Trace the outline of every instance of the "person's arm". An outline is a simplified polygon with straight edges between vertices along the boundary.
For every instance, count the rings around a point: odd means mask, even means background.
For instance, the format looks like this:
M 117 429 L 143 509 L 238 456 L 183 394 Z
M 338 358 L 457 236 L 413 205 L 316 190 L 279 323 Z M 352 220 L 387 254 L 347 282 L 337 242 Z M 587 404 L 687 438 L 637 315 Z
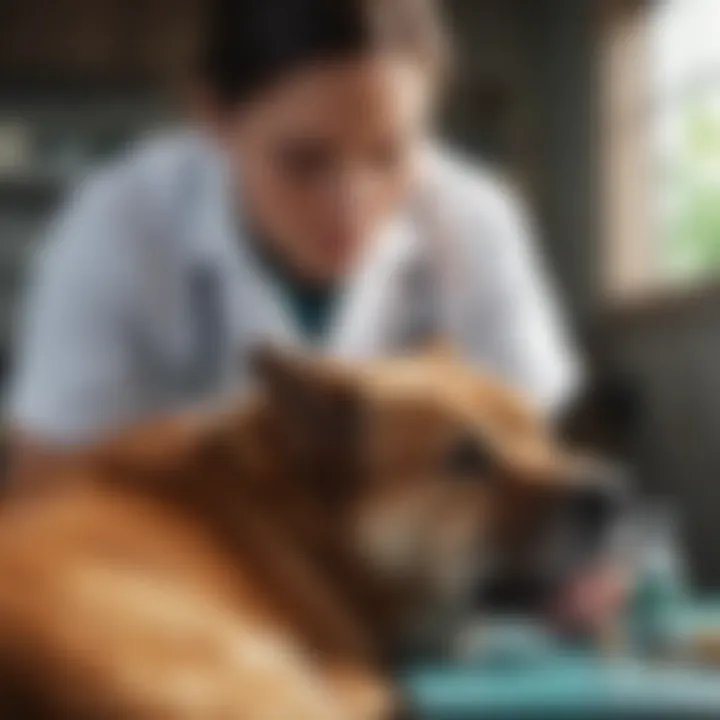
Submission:
M 581 368 L 559 305 L 536 246 L 531 224 L 520 203 L 506 187 L 498 185 L 484 190 L 482 199 L 466 218 L 465 262 L 458 272 L 467 273 L 465 280 L 469 289 L 466 320 L 470 325 L 468 334 L 471 338 L 470 354 L 528 394 L 541 408 L 553 414 L 559 412 L 578 389 L 581 382 Z
M 146 401 L 146 383 L 136 350 L 134 332 L 140 295 L 137 256 L 140 208 L 133 206 L 133 198 L 119 177 L 99 177 L 82 189 L 60 216 L 36 260 L 22 316 L 9 397 L 10 451 L 10 472 L 19 478 L 34 475 L 68 446 L 82 444 L 140 413 Z

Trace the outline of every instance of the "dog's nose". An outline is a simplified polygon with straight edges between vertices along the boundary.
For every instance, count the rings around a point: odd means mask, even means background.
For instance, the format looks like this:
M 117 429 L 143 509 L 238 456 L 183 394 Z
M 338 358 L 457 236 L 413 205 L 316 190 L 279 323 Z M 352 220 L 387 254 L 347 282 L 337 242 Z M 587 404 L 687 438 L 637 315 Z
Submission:
M 600 485 L 584 485 L 573 490 L 569 499 L 570 513 L 584 525 L 591 526 L 603 525 L 617 515 L 621 508 L 621 504 L 616 489 Z
M 617 470 L 604 467 L 591 470 L 580 482 L 574 484 L 567 499 L 569 513 L 576 521 L 590 533 L 599 532 L 619 519 L 629 504 L 628 488 L 626 482 Z

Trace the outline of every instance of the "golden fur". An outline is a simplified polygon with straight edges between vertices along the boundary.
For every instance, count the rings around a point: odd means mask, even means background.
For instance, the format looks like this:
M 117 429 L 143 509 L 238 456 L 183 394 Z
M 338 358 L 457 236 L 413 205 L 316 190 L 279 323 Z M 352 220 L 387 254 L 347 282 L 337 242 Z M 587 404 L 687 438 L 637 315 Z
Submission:
M 156 720 L 383 720 L 394 716 L 399 701 L 385 670 L 385 657 L 412 617 L 435 605 L 453 603 L 490 546 L 521 555 L 536 543 L 545 502 L 572 479 L 575 461 L 558 448 L 540 420 L 521 399 L 500 384 L 445 357 L 387 360 L 355 367 L 266 353 L 257 365 L 262 385 L 251 399 L 216 411 L 177 415 L 134 428 L 101 445 L 64 458 L 33 494 L 8 500 L 0 516 L 0 709 L 23 717 Z M 467 435 L 487 456 L 487 463 L 449 477 L 445 461 L 454 443 Z

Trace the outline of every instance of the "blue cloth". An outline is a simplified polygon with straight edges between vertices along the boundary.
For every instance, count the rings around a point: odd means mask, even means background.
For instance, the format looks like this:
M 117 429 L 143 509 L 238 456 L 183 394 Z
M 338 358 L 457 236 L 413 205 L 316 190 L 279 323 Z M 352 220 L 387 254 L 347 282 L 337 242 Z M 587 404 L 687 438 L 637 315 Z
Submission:
M 328 330 L 338 295 L 336 286 L 331 283 L 312 282 L 302 278 L 277 256 L 269 250 L 269 245 L 256 238 L 253 242 L 253 248 L 265 271 L 271 279 L 282 298 L 291 318 L 302 336 L 311 343 L 320 342 Z
M 720 718 L 720 675 L 709 670 L 656 668 L 630 661 L 607 664 L 589 655 L 566 655 L 547 659 L 546 663 L 530 666 L 492 668 L 417 669 L 407 675 L 407 689 L 422 718 L 437 720 L 598 720 L 626 718 Z
M 571 652 L 550 644 L 544 645 L 528 643 L 525 657 L 496 655 L 474 665 L 451 668 L 415 667 L 403 675 L 407 692 L 420 712 L 420 717 L 429 720 L 593 720 L 689 718 L 720 719 L 720 672 L 709 669 L 661 666 L 629 659 L 607 660 L 588 652 Z M 704 628 L 720 628 L 720 604 L 714 602 L 686 606 L 677 612 L 672 622 L 675 637 L 689 636 Z

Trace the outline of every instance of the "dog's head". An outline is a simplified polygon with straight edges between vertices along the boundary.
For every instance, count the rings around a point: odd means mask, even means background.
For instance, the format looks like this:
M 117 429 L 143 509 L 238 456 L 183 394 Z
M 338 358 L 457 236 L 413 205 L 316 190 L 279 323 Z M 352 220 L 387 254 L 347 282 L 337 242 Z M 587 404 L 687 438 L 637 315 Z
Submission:
M 508 599 L 532 605 L 547 601 L 574 571 L 600 554 L 621 508 L 622 490 L 604 467 L 561 446 L 542 419 L 520 396 L 494 379 L 443 354 L 383 360 L 353 366 L 263 351 L 257 364 L 278 413 L 284 419 L 298 477 L 309 472 L 309 480 L 328 502 L 328 512 L 337 512 L 362 557 L 389 582 L 402 583 L 428 603 L 447 603 L 475 594 L 488 597 L 503 587 Z

